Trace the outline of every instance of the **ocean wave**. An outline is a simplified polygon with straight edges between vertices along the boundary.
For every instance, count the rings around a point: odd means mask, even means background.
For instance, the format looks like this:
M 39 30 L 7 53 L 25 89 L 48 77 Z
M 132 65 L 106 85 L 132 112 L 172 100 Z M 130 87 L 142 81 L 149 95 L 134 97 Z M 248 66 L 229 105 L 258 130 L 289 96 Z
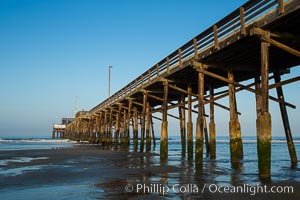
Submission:
M 76 143 L 76 141 L 74 141 L 67 139 L 0 139 L 0 143 Z

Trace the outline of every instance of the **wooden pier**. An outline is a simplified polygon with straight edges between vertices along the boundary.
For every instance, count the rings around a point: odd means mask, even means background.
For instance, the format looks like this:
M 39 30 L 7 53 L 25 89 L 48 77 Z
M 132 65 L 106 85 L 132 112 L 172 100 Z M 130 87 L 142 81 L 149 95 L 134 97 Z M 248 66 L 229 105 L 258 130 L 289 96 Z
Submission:
M 52 129 L 52 138 L 54 139 L 58 139 L 65 138 L 66 129 L 66 125 L 72 122 L 73 120 L 73 118 L 62 118 L 61 124 L 53 124 Z
M 281 80 L 282 75 L 290 72 L 290 68 L 300 65 L 300 0 L 253 0 L 246 3 L 180 47 L 107 99 L 87 112 L 79 112 L 71 123 L 67 125 L 64 137 L 76 140 L 87 140 L 105 145 L 111 145 L 128 147 L 131 135 L 135 151 L 150 151 L 154 136 L 153 119 L 161 121 L 160 146 L 160 155 L 162 160 L 168 159 L 168 119 L 171 117 L 179 120 L 180 128 L 177 132 L 181 135 L 183 155 L 187 150 L 188 159 L 194 159 L 197 169 L 202 167 L 204 152 L 212 159 L 216 159 L 216 126 L 214 118 L 215 114 L 214 110 L 216 106 L 229 111 L 228 115 L 229 121 L 230 151 L 232 166 L 236 166 L 247 152 L 243 152 L 243 146 L 241 126 L 239 120 L 238 103 L 236 99 L 236 93 L 245 90 L 253 94 L 253 101 L 256 101 L 257 121 L 256 119 L 257 133 L 258 165 L 260 178 L 270 177 L 272 120 L 269 110 L 269 100 L 274 101 L 279 104 L 292 164 L 296 164 L 297 160 L 287 113 L 287 107 L 295 109 L 295 106 L 285 100 L 282 86 L 298 81 L 300 77 L 296 77 L 286 80 Z M 216 101 L 223 98 L 229 98 L 229 105 L 222 105 Z M 167 111 L 178 107 L 179 115 L 175 116 Z M 271 96 L 268 92 L 272 89 L 276 89 L 278 96 Z M 197 113 L 196 124 L 193 124 L 192 113 Z M 161 113 L 161 118 L 153 117 L 153 113 Z M 247 80 L 253 82 L 246 85 L 241 83 Z M 275 79 L 274 85 L 269 83 L 269 79 Z M 209 104 L 209 112 L 204 109 L 206 104 Z M 194 147 L 193 138 L 197 139 Z

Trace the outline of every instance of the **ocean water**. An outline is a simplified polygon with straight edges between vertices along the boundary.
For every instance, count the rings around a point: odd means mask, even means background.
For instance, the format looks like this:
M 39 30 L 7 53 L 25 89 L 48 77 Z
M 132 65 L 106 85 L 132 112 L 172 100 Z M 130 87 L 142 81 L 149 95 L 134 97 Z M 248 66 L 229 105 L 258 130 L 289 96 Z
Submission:
M 159 139 L 156 139 L 156 147 L 151 149 L 152 155 L 144 154 L 145 161 L 141 164 L 139 160 L 133 160 L 132 166 L 140 168 L 166 165 L 169 166 L 179 168 L 179 172 L 166 171 L 162 173 L 155 173 L 146 176 L 142 175 L 140 182 L 156 183 L 166 181 L 163 184 L 173 185 L 179 183 L 192 183 L 211 184 L 213 183 L 224 186 L 237 185 L 242 183 L 251 185 L 262 184 L 258 175 L 256 137 L 243 137 L 244 158 L 240 163 L 239 168 L 232 168 L 230 160 L 229 141 L 229 137 L 217 137 L 216 150 L 216 159 L 212 160 L 205 156 L 205 148 L 204 151 L 204 160 L 202 172 L 199 174 L 194 164 L 194 159 L 190 160 L 187 158 L 187 154 L 182 154 L 180 137 L 173 136 L 169 138 L 168 160 L 161 164 L 159 153 Z M 97 146 L 86 143 L 79 143 L 63 139 L 0 139 L 0 153 L 3 159 L 0 159 L 0 180 L 9 178 L 17 180 L 18 176 L 27 174 L 41 170 L 51 170 L 56 167 L 50 163 L 46 163 L 38 165 L 29 165 L 30 162 L 47 160 L 47 157 L 35 155 L 33 156 L 20 156 L 5 158 L 4 153 L 10 150 L 51 149 L 66 149 L 81 146 L 86 146 L 101 150 L 101 145 Z M 59 183 L 51 184 L 45 182 L 38 187 L 34 185 L 30 182 L 21 187 L 9 187 L 5 189 L 0 188 L 0 195 L 1 199 L 39 199 L 43 195 L 43 199 L 110 199 L 109 195 L 114 194 L 114 191 L 110 191 L 108 196 L 105 187 L 98 187 L 100 178 L 96 175 L 86 177 L 71 183 L 62 179 Z M 296 166 L 291 166 L 287 145 L 284 137 L 273 137 L 272 144 L 271 173 L 272 179 L 272 183 L 283 182 L 300 182 L 300 163 Z M 76 173 L 80 174 L 82 171 L 93 168 L 97 169 L 97 162 L 102 162 L 102 158 L 88 157 L 77 157 L 86 161 L 87 165 Z M 66 172 L 77 163 L 76 159 L 66 160 L 67 164 L 63 170 Z M 294 138 L 294 143 L 298 157 L 300 157 L 300 138 Z M 171 195 L 165 199 L 181 199 L 183 198 L 171 193 Z M 134 152 L 132 141 L 128 151 Z M 14 162 L 16 166 L 8 166 Z M 18 167 L 18 163 L 26 164 Z M 111 146 L 111 151 L 117 151 Z M 134 180 L 138 180 L 135 176 Z M 120 195 L 117 191 L 117 196 Z
M 222 185 L 233 185 L 241 183 L 252 184 L 261 184 L 261 180 L 259 179 L 258 172 L 257 144 L 256 137 L 250 136 L 243 137 L 243 145 L 244 157 L 237 169 L 232 167 L 230 159 L 230 154 L 229 137 L 225 136 L 219 136 L 216 140 L 216 159 L 212 160 L 208 157 L 206 157 L 206 150 L 204 146 L 204 161 L 200 179 L 207 183 L 215 182 Z M 300 182 L 300 161 L 299 163 L 300 155 L 300 138 L 294 138 L 294 143 L 297 155 L 298 155 L 298 166 L 291 166 L 290 157 L 285 137 L 272 137 L 271 164 L 271 172 L 272 182 L 289 181 L 293 181 Z M 171 137 L 169 140 L 169 149 L 168 164 L 176 166 L 186 167 L 189 166 L 192 170 L 192 172 L 196 173 L 194 163 L 187 161 L 187 153 L 184 158 L 182 155 L 180 137 Z M 154 151 L 159 154 L 159 141 L 157 141 L 157 147 Z
M 228 185 L 234 184 L 236 182 L 255 183 L 259 183 L 257 164 L 257 150 L 256 137 L 243 137 L 243 142 L 244 158 L 238 170 L 232 168 L 230 161 L 229 138 L 226 136 L 218 136 L 216 142 L 216 159 L 212 160 L 208 157 L 206 157 L 205 146 L 204 149 L 204 161 L 203 170 L 204 174 L 201 178 L 209 182 L 214 181 Z M 271 166 L 272 178 L 273 181 L 286 181 L 290 180 L 300 182 L 300 163 L 297 166 L 291 167 L 290 159 L 285 137 L 273 137 L 272 140 Z M 65 139 L 30 139 L 0 139 L 0 151 L 15 150 L 46 149 L 69 148 L 81 145 L 90 145 L 84 142 L 79 143 Z M 168 142 L 169 147 L 167 165 L 186 167 L 188 165 L 192 170 L 194 167 L 193 160 L 189 161 L 187 158 L 187 153 L 183 156 L 182 154 L 180 136 L 170 136 Z M 294 138 L 294 143 L 298 159 L 300 159 L 300 138 Z M 159 138 L 156 138 L 156 148 L 152 147 L 151 152 L 156 153 L 158 156 L 160 152 L 159 148 L 160 144 Z M 153 156 L 153 162 L 160 166 L 160 158 L 157 156 Z M 22 158 L 22 156 L 18 162 L 29 162 L 33 158 Z M 133 152 L 133 144 L 131 141 L 129 151 Z M 233 177 L 237 174 L 240 179 L 236 180 Z M 0 164 L 3 163 L 0 159 Z
M 0 137 L 0 149 L 1 151 L 6 150 L 14 150 L 43 149 L 61 148 L 64 147 L 72 147 L 72 145 L 76 142 L 65 139 L 60 139 L 40 138 L 17 138 L 1 139 Z

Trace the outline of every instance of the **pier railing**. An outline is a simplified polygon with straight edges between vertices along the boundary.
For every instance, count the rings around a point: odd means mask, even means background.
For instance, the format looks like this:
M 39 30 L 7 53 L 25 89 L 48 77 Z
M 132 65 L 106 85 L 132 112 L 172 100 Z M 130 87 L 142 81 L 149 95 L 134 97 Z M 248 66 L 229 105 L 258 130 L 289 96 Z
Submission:
M 96 112 L 126 97 L 127 97 L 143 88 L 159 78 L 166 76 L 176 68 L 182 68 L 184 67 L 183 63 L 188 60 L 193 59 L 201 59 L 205 56 L 200 54 L 205 50 L 212 47 L 216 50 L 220 49 L 219 42 L 234 33 L 239 32 L 242 37 L 248 34 L 246 27 L 259 17 L 277 6 L 278 8 L 278 13 L 281 14 L 284 12 L 284 0 L 253 0 L 246 3 L 221 20 L 198 35 L 160 61 L 141 75 L 107 99 L 89 111 L 92 113 Z

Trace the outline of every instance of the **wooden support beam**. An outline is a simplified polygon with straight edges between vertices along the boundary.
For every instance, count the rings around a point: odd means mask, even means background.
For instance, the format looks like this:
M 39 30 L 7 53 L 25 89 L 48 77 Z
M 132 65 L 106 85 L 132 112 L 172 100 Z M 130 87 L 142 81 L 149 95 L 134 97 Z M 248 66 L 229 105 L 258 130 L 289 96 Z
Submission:
M 158 117 L 152 115 L 152 118 L 156 119 L 160 121 L 162 121 L 162 119 Z M 151 114 L 152 114 L 152 113 L 151 112 Z
M 197 168 L 201 170 L 203 165 L 203 149 L 204 143 L 203 145 L 204 129 L 204 84 L 205 84 L 204 79 L 204 73 L 203 73 L 199 70 L 203 68 L 202 67 L 201 65 L 198 69 L 197 67 L 198 75 L 198 114 L 196 128 L 196 139 L 195 158 L 195 163 Z
M 276 82 L 276 83 L 269 86 L 269 89 L 273 89 L 278 87 L 282 87 L 284 85 L 292 83 L 298 81 L 300 81 L 300 76 L 299 76 L 283 81 Z M 279 99 L 281 100 L 280 97 Z
M 133 139 L 134 147 L 134 151 L 137 151 L 138 147 L 138 112 L 136 107 L 134 107 L 134 111 L 132 112 L 134 112 L 133 123 Z
M 132 114 L 131 116 L 132 108 L 132 99 L 129 99 L 128 104 L 128 112 L 126 126 L 126 138 L 125 142 L 126 144 L 124 145 L 129 146 L 130 142 L 130 128 L 129 126 L 131 118 Z
M 287 142 L 288 147 L 292 166 L 296 166 L 297 164 L 297 157 L 294 144 L 293 141 L 288 115 L 287 110 L 285 105 L 281 104 L 279 104 L 280 109 L 283 123 L 284 128 Z M 278 98 L 284 101 L 284 95 L 283 90 L 281 86 L 280 86 L 276 88 Z M 280 83 L 281 79 L 280 74 L 278 73 L 274 73 L 275 84 L 276 83 Z
M 215 159 L 216 157 L 216 131 L 214 119 L 214 104 L 212 101 L 210 104 L 210 121 L 209 125 L 210 143 L 210 157 L 211 159 Z M 213 99 L 214 97 L 214 89 L 212 85 L 210 85 L 210 99 Z
M 180 133 L 181 137 L 182 151 L 182 156 L 185 157 L 186 151 L 186 127 L 185 122 L 186 124 L 185 115 L 185 107 L 181 106 L 179 107 L 178 107 L 180 122 Z M 186 105 L 185 104 L 185 95 L 182 95 L 180 101 L 179 99 L 178 104 Z
M 116 121 L 115 128 L 114 137 L 114 141 L 115 149 L 119 148 L 118 147 L 119 140 L 120 134 L 120 124 L 121 118 L 120 120 L 121 116 L 120 115 L 122 106 L 123 105 L 119 104 L 118 112 L 116 114 Z
M 150 116 L 151 118 L 150 107 L 149 102 L 147 102 L 146 113 L 146 150 L 148 153 L 151 149 L 151 139 L 150 135 L 151 121 Z
M 268 78 L 269 70 L 269 46 L 270 44 L 262 40 L 261 43 L 261 79 L 260 92 L 258 98 L 261 100 L 256 102 L 262 104 L 256 107 L 261 107 L 257 120 L 257 140 L 258 158 L 258 162 L 259 174 L 261 178 L 265 178 L 269 179 L 271 174 L 271 126 L 272 128 L 271 121 L 271 116 L 269 112 L 269 101 L 268 103 L 269 97 L 268 91 L 269 82 Z M 268 35 L 263 37 L 269 37 Z
M 188 93 L 189 95 L 188 91 L 185 90 L 174 85 L 169 84 L 169 88 L 176 90 L 180 92 L 188 95 Z M 198 97 L 198 95 L 193 93 L 189 94 L 191 95 L 195 97 Z
M 112 120 L 113 122 L 113 115 L 112 117 L 113 111 L 112 107 L 110 110 L 109 120 L 109 124 L 108 139 L 108 143 L 111 144 L 112 144 L 112 129 L 113 125 Z
M 191 98 L 192 88 L 191 83 L 189 83 L 188 88 L 188 114 L 187 129 L 188 153 L 188 160 L 192 160 L 193 158 L 193 130 L 192 113 L 192 96 Z
M 164 100 L 162 106 L 162 124 L 161 131 L 160 152 L 160 156 L 161 160 L 166 160 L 168 156 L 168 126 L 167 115 L 168 107 L 167 109 L 168 97 L 168 82 L 164 82 Z
M 206 150 L 206 157 L 209 157 L 210 151 L 210 145 L 209 141 L 208 132 L 206 118 L 207 117 L 203 117 L 203 123 L 204 135 Z M 203 107 L 203 110 L 205 114 L 205 107 Z
M 145 106 L 141 103 L 134 101 L 132 101 L 132 103 L 141 107 Z
M 254 28 L 250 30 L 250 35 L 256 35 L 260 37 L 262 41 L 266 42 L 267 43 L 271 44 L 285 51 L 298 57 L 300 57 L 300 51 L 294 49 L 273 39 L 272 40 L 271 36 L 275 35 L 269 32 L 271 31 L 267 31 L 260 28 Z M 277 36 L 276 34 L 275 36 Z
M 230 143 L 230 147 L 231 163 L 234 167 L 238 166 L 238 160 L 243 158 L 243 151 L 241 133 L 241 129 L 237 114 L 236 100 L 235 95 L 235 87 L 232 83 L 228 85 L 229 89 L 229 96 L 230 114 L 229 129 Z M 232 82 L 234 82 L 234 74 L 231 67 L 230 69 L 229 67 L 228 74 L 228 79 Z
M 158 97 L 153 95 L 148 92 L 147 91 L 147 96 L 150 98 L 160 101 L 164 102 L 163 101 L 163 98 Z
M 294 49 L 288 46 L 277 41 L 273 39 L 270 39 L 265 41 L 268 42 L 273 45 L 291 54 L 295 56 L 300 57 L 300 51 Z
M 145 91 L 143 94 L 143 108 L 141 122 L 141 137 L 140 148 L 140 152 L 143 152 L 144 150 L 145 130 L 146 115 L 147 103 L 148 99 L 147 101 L 147 94 Z
M 201 72 L 204 73 L 204 74 L 217 79 L 225 82 L 229 84 L 234 84 L 235 86 L 239 86 L 239 87 L 244 89 L 253 93 L 256 93 L 256 90 L 246 86 L 234 81 L 233 82 L 224 77 L 221 76 L 208 71 L 203 69 L 200 69 Z M 289 107 L 294 108 L 295 106 L 287 102 L 283 102 L 280 100 L 274 97 L 269 95 L 268 97 L 269 99 L 274 101 L 278 103 L 282 103 Z M 193 61 L 192 64 L 193 65 L 197 67 L 198 66 L 203 66 L 203 64 L 195 61 Z

